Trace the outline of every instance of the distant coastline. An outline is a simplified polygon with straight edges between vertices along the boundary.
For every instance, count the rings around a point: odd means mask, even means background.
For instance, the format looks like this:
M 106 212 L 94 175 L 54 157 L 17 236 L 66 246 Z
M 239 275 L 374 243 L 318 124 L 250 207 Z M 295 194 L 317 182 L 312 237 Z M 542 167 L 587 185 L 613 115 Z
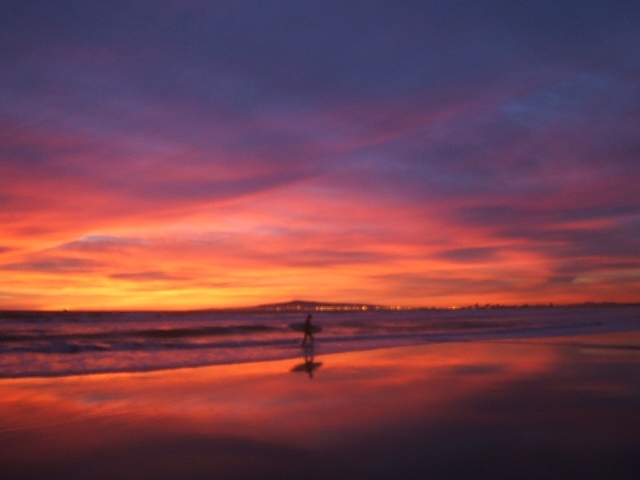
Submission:
M 341 312 L 348 311 L 391 311 L 398 310 L 409 311 L 413 310 L 417 311 L 421 310 L 438 311 L 461 310 L 496 309 L 546 308 L 592 308 L 615 307 L 635 307 L 640 306 L 640 302 L 630 303 L 606 302 L 589 302 L 566 304 L 543 303 L 533 304 L 477 304 L 454 307 L 437 307 L 421 306 L 417 307 L 381 305 L 362 303 L 331 303 L 297 300 L 289 302 L 259 305 L 252 307 L 246 307 L 226 309 L 211 309 L 215 310 L 232 311 L 237 310 L 275 312 L 326 312 L 337 311 Z
M 293 300 L 293 301 L 244 307 L 205 308 L 197 309 L 171 310 L 140 309 L 102 310 L 79 309 L 75 310 L 26 310 L 14 309 L 0 310 L 0 319 L 9 315 L 13 316 L 20 315 L 28 316 L 38 314 L 53 313 L 57 314 L 64 313 L 76 314 L 80 313 L 97 314 L 104 312 L 120 312 L 125 313 L 132 312 L 150 312 L 180 314 L 201 313 L 244 313 L 248 312 L 257 313 L 277 313 L 352 312 L 391 311 L 441 311 L 466 310 L 517 309 L 545 309 L 556 308 L 560 309 L 581 308 L 611 308 L 640 307 L 640 302 L 588 302 L 564 304 L 549 303 L 523 304 L 475 304 L 462 306 L 448 307 L 413 306 L 400 306 L 380 305 L 364 303 L 351 303 L 321 302 L 301 300 Z

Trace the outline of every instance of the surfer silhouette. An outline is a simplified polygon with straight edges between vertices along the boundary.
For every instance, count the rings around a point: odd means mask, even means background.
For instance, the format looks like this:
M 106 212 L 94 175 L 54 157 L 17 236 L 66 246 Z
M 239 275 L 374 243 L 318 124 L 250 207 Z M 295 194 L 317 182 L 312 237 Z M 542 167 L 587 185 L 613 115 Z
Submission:
M 313 337 L 311 321 L 312 316 L 313 315 L 309 314 L 306 319 L 303 327 L 304 335 L 303 340 L 301 345 L 303 346 L 306 344 L 307 338 L 310 338 L 310 342 L 313 343 L 313 341 L 314 337 Z

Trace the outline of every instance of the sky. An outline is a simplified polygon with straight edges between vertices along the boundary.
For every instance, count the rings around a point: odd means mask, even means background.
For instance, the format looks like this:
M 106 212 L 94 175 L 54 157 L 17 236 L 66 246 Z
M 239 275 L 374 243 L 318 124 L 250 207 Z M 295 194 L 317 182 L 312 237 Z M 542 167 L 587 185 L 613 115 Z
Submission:
M 243 306 L 300 299 L 321 301 L 445 307 L 492 303 L 640 302 L 640 1 L 348 1 L 56 1 L 4 0 L 0 5 L 0 309 L 182 309 Z

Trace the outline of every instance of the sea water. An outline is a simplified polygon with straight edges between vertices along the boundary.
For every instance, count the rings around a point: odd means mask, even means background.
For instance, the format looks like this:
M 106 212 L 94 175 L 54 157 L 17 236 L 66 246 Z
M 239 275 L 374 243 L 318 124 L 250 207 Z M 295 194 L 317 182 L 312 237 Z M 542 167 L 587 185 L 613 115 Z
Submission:
M 0 312 L 0 377 L 52 376 L 108 372 L 128 372 L 283 359 L 299 357 L 302 333 L 291 328 L 292 323 L 302 323 L 309 312 L 271 312 L 243 310 L 237 311 L 151 312 Z M 528 308 L 503 308 L 440 310 L 422 310 L 312 311 L 313 323 L 323 328 L 314 338 L 315 355 L 419 344 L 494 339 L 519 339 L 640 330 L 640 306 L 619 306 L 614 307 Z

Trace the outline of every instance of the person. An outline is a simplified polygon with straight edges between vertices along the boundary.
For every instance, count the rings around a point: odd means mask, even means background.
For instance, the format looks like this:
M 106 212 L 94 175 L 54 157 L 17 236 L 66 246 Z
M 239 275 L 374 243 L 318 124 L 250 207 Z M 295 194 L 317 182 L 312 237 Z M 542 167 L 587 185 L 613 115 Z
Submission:
M 304 331 L 304 335 L 303 340 L 301 345 L 304 346 L 306 342 L 307 338 L 310 338 L 310 342 L 313 343 L 313 338 L 311 320 L 312 316 L 313 315 L 309 314 L 306 319 L 303 330 Z

